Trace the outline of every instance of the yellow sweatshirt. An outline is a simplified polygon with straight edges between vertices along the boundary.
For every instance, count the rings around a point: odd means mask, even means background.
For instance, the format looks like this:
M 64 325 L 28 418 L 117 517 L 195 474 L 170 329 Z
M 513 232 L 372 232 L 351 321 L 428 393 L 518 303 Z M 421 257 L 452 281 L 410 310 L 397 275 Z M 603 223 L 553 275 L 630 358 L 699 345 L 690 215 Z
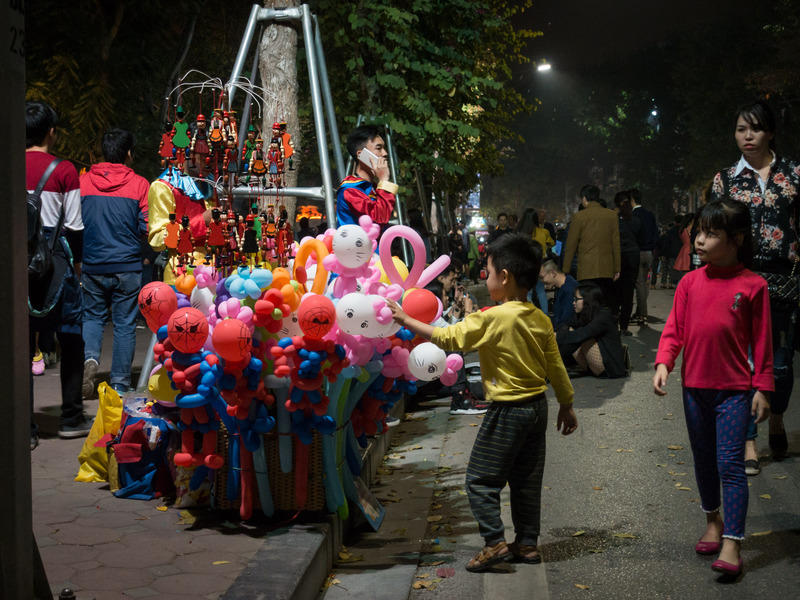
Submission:
M 550 319 L 530 302 L 510 301 L 483 311 L 470 314 L 462 321 L 445 328 L 435 328 L 431 341 L 446 351 L 479 351 L 483 384 L 486 399 L 490 401 L 522 401 L 547 390 L 547 378 L 552 386 L 559 404 L 569 404 L 573 402 L 574 391 L 559 353 Z

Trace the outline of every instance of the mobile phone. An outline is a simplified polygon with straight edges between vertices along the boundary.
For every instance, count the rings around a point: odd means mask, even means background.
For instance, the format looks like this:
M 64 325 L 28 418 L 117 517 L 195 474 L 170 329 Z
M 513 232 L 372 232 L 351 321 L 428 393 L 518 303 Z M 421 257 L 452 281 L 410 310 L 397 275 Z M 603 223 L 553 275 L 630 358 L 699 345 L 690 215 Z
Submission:
M 361 162 L 371 169 L 375 170 L 374 169 L 378 162 L 379 157 L 365 147 L 361 151 L 358 157 Z

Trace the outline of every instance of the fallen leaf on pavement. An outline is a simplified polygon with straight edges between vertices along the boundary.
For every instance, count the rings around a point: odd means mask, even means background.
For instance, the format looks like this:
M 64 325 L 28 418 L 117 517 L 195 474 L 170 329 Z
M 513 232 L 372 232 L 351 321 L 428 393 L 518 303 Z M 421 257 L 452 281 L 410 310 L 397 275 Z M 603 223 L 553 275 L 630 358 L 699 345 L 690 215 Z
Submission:
M 433 523 L 431 522 L 436 522 L 441 520 L 444 517 L 441 515 L 433 515 L 435 516 L 431 516 L 427 517 L 427 521 Z
M 760 498 L 769 500 L 770 498 L 771 500 L 771 495 L 767 494 L 763 494 L 759 496 Z
M 219 565 L 226 564 L 230 564 L 230 561 L 222 560 L 224 561 L 216 561 L 212 562 L 212 565 Z
M 449 578 L 455 576 L 455 569 L 450 567 L 442 568 L 436 570 L 436 575 L 441 578 Z
M 168 509 L 168 507 L 166 506 L 157 506 L 156 509 L 160 511 L 167 511 Z
M 591 588 L 587 585 L 579 584 L 573 584 L 580 589 L 589 589 Z
M 657 467 L 667 467 L 667 465 L 665 464 L 656 464 Z
M 592 489 L 598 491 L 602 490 L 603 488 L 600 486 L 593 486 Z
M 585 532 L 583 529 L 572 534 L 572 537 L 577 537 L 582 535 L 586 533 Z
M 425 589 L 429 588 L 432 582 L 428 581 L 417 581 L 411 586 L 415 589 Z
M 691 491 L 691 488 L 687 487 L 678 487 L 677 489 L 681 491 Z
M 605 551 L 601 549 L 589 549 L 589 552 L 592 553 L 602 553 Z
M 631 452 L 635 451 L 632 449 L 628 449 L 620 448 L 615 451 L 620 452 Z
M 785 475 L 781 476 L 774 476 L 773 479 L 780 480 L 787 479 L 787 476 Z
M 429 577 L 430 575 L 427 573 L 423 573 L 425 574 L 416 575 L 416 578 L 419 579 L 424 579 Z
M 751 537 L 757 537 L 770 535 L 772 533 L 772 529 L 767 531 L 758 532 L 751 534 Z
M 402 536 L 406 534 L 407 528 L 399 528 L 394 530 L 393 529 L 392 533 L 398 535 Z
M 419 567 L 424 567 L 437 566 L 445 563 L 444 562 L 444 561 L 439 560 L 441 561 L 436 561 L 428 563 L 420 563 Z
M 668 449 L 673 450 L 682 450 L 683 448 L 683 446 L 677 445 L 672 445 L 668 446 Z
M 476 423 L 470 423 L 469 425 L 472 427 L 476 427 L 479 425 Z

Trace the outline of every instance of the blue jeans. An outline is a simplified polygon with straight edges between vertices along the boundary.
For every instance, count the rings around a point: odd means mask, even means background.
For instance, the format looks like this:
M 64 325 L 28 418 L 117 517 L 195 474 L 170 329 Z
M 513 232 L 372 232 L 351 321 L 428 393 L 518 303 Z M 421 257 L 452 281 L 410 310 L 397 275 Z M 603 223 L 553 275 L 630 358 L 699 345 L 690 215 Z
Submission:
M 722 502 L 724 506 L 725 537 L 740 540 L 744 538 L 745 520 L 749 498 L 747 480 L 744 468 L 744 451 L 747 426 L 754 391 L 742 391 L 684 388 L 683 395 L 685 416 L 695 465 L 695 474 L 703 510 L 708 513 L 720 510 L 720 482 L 722 486 Z
M 84 360 L 93 359 L 99 362 L 101 353 L 104 328 L 109 319 L 109 308 L 114 329 L 113 355 L 110 376 L 111 385 L 119 384 L 129 387 L 131 380 L 131 370 L 136 340 L 136 320 L 138 313 L 137 301 L 141 282 L 141 272 L 125 272 L 117 274 L 82 274 L 83 297 L 84 301 L 83 334 L 85 347 L 84 352 Z

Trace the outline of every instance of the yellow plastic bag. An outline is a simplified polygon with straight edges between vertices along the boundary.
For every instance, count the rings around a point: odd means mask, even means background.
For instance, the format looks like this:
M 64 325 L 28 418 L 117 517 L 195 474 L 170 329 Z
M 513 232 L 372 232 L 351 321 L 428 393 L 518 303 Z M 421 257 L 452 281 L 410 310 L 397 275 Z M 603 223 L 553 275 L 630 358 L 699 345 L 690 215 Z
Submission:
M 78 458 L 81 466 L 75 480 L 79 482 L 101 482 L 108 481 L 109 457 L 106 447 L 94 447 L 95 443 L 108 434 L 116 437 L 119 431 L 123 407 L 122 398 L 104 381 L 98 386 L 99 400 L 98 412 L 90 432 L 83 446 Z

